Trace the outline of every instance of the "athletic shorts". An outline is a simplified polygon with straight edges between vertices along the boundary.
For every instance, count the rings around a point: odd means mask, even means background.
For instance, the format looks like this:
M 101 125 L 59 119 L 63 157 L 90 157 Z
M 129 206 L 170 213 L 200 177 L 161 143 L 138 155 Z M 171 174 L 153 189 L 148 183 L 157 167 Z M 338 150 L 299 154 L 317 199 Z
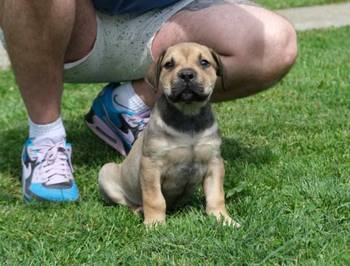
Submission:
M 111 82 L 118 82 L 134 80 L 143 78 L 149 66 L 153 60 L 151 53 L 151 48 L 154 37 L 164 23 L 181 10 L 185 9 L 194 10 L 226 2 L 238 4 L 255 4 L 251 1 L 229 0 L 180 0 L 174 4 L 161 9 L 155 9 L 139 15 L 131 14 L 116 15 L 112 16 L 96 11 L 97 29 L 97 34 L 95 42 L 92 49 L 87 56 L 79 60 L 64 65 L 64 81 L 70 83 L 88 83 Z

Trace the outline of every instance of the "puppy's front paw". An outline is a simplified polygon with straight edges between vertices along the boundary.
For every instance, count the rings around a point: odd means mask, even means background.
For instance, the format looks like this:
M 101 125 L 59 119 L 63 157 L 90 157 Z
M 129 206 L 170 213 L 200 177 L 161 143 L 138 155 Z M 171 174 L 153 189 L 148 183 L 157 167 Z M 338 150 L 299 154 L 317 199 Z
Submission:
M 165 218 L 145 218 L 144 223 L 144 224 L 147 228 L 151 228 L 156 227 L 156 226 L 165 224 Z
M 242 226 L 238 223 L 227 214 L 228 213 L 222 212 L 212 212 L 207 214 L 212 215 L 216 217 L 217 222 L 221 223 L 225 226 L 231 226 L 238 229 L 239 228 Z
M 216 219 L 220 222 L 222 221 L 224 226 L 231 226 L 238 229 L 239 228 L 242 226 L 230 217 L 229 216 L 225 216 L 220 219 Z

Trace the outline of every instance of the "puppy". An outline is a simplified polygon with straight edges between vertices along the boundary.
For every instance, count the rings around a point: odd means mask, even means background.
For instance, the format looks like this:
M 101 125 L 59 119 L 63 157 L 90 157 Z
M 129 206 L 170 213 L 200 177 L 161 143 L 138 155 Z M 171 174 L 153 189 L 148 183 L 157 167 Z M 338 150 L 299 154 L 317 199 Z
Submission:
M 100 189 L 106 200 L 128 206 L 136 212 L 142 210 L 144 214 L 144 222 L 147 226 L 165 222 L 166 209 L 182 204 L 193 194 L 197 186 L 202 182 L 206 199 L 206 213 L 227 224 L 239 227 L 238 223 L 231 219 L 225 207 L 225 202 L 223 186 L 224 166 L 220 151 L 221 140 L 218 131 L 218 127 L 211 109 L 209 101 L 218 77 L 223 76 L 223 68 L 218 55 L 207 47 L 194 43 L 181 43 L 167 49 L 159 58 L 157 62 L 152 64 L 147 75 L 147 80 L 157 90 L 162 90 L 162 94 L 153 109 L 149 123 L 134 144 L 129 154 L 122 164 L 109 163 L 103 166 L 99 173 L 99 183 Z

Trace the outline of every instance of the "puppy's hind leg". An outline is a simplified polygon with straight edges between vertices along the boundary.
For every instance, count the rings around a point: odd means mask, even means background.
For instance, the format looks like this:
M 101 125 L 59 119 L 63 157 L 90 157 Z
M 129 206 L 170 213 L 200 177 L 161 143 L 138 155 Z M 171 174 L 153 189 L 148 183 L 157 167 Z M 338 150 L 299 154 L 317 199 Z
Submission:
M 98 181 L 101 193 L 104 200 L 109 203 L 116 203 L 124 205 L 129 205 L 124 195 L 123 190 L 120 185 L 121 171 L 121 166 L 114 163 L 108 163 L 103 166 L 99 172 Z

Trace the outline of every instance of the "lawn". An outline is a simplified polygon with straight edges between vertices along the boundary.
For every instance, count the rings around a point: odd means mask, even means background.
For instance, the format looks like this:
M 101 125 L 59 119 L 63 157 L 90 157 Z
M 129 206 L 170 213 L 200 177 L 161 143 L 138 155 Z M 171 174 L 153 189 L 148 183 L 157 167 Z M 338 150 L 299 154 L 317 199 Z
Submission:
M 123 207 L 106 206 L 100 199 L 96 179 L 99 168 L 105 162 L 123 160 L 90 133 L 83 123 L 83 117 L 93 99 L 100 89 L 100 85 L 66 85 L 63 103 L 63 112 L 69 140 L 73 143 L 75 175 L 81 194 L 81 199 L 78 203 L 67 205 L 47 204 L 28 206 L 23 203 L 18 178 L 20 174 L 20 152 L 27 133 L 26 115 L 11 72 L 0 72 L 0 264 L 17 265 L 48 265 L 113 264 L 148 265 L 152 264 L 209 265 L 295 264 L 308 265 L 350 265 L 350 129 L 349 125 L 350 115 L 350 27 L 299 33 L 300 56 L 296 65 L 288 76 L 274 88 L 256 96 L 214 106 L 222 130 L 226 177 L 225 187 L 229 212 L 243 225 L 239 230 L 219 225 L 204 215 L 202 191 L 197 193 L 191 205 L 168 215 L 167 225 L 147 231 L 142 224 L 142 219 Z
M 288 8 L 293 7 L 297 7 L 306 6 L 317 5 L 330 4 L 343 2 L 347 2 L 350 0 L 288 0 L 284 1 L 278 0 L 257 0 L 254 2 L 256 2 L 260 4 L 269 8 L 276 9 Z

